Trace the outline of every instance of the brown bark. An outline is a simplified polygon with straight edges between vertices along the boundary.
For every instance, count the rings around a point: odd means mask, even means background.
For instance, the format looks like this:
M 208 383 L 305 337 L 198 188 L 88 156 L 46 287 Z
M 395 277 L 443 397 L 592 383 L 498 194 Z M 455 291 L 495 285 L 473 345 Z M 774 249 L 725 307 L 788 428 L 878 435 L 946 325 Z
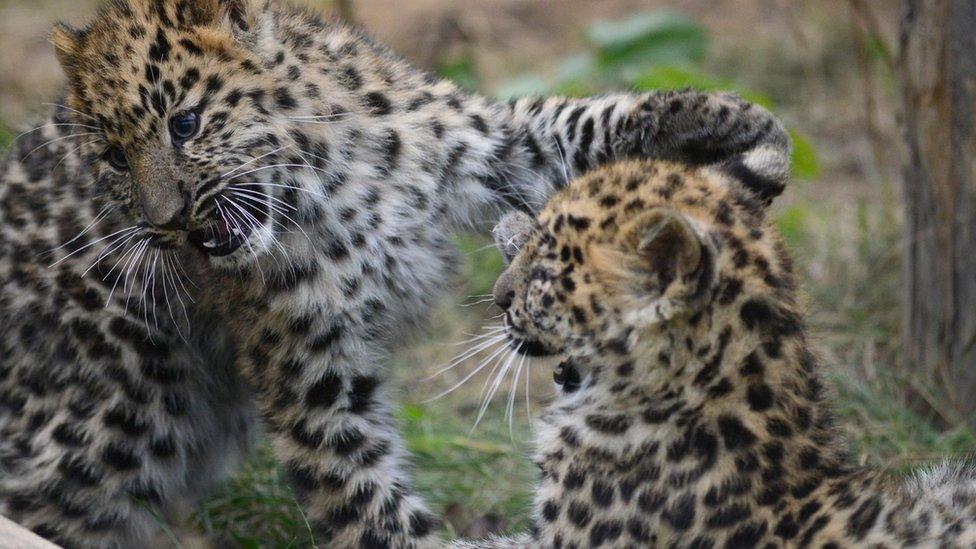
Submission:
M 906 279 L 904 337 L 907 364 L 916 373 L 942 387 L 953 409 L 971 426 L 976 429 L 976 126 L 976 3 L 969 0 L 905 0 L 906 13 L 902 28 L 900 69 L 904 96 L 904 131 L 909 155 L 905 171 L 906 227 Z

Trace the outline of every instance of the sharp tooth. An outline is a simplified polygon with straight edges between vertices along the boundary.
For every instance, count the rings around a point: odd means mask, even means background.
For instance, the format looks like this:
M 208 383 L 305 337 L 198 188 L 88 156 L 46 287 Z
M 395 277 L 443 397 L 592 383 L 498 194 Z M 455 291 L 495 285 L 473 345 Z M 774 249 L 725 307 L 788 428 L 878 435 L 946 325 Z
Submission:
M 209 241 L 204 243 L 203 246 L 207 248 L 216 248 L 218 245 L 216 239 L 213 239 Z
M 234 236 L 239 236 L 242 234 L 240 230 L 236 228 L 232 228 L 231 231 Z

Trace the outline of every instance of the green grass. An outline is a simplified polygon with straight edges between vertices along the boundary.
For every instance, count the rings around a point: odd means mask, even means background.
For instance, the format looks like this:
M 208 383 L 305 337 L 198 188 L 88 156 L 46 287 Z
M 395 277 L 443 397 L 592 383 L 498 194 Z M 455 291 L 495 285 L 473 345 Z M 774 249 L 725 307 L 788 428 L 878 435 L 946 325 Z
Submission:
M 444 536 L 455 537 L 462 533 L 469 524 L 486 516 L 494 516 L 506 528 L 517 531 L 525 528 L 531 488 L 536 471 L 528 458 L 527 431 L 524 421 L 519 421 L 511 433 L 501 413 L 494 411 L 487 415 L 481 426 L 473 432 L 474 412 L 458 413 L 452 402 L 429 406 L 407 405 L 400 412 L 404 433 L 416 467 L 416 484 L 431 506 L 445 518 Z M 196 518 L 196 527 L 210 538 L 232 540 L 245 549 L 264 547 L 312 547 L 314 541 L 302 512 L 268 446 L 262 446 L 231 481 L 210 498 Z
M 463 530 L 470 522 L 486 515 L 498 515 L 506 527 L 516 531 L 525 528 L 531 490 L 537 471 L 529 459 L 528 433 L 524 421 L 519 421 L 511 434 L 502 413 L 496 410 L 486 416 L 473 432 L 474 411 L 459 414 L 454 403 L 445 403 L 429 407 L 409 406 L 405 409 L 405 432 L 410 450 L 414 453 L 417 470 L 417 485 L 435 509 L 447 515 L 447 534 L 455 534 Z
M 970 430 L 962 425 L 945 429 L 941 428 L 934 422 L 913 411 L 899 394 L 871 388 L 843 373 L 836 372 L 831 377 L 837 396 L 835 409 L 842 429 L 850 438 L 852 455 L 860 462 L 882 466 L 896 473 L 907 473 L 916 468 L 946 459 L 963 459 L 971 455 L 976 445 L 976 438 Z
M 464 284 L 470 296 L 485 296 L 491 293 L 497 276 L 501 273 L 504 267 L 504 261 L 493 245 L 491 240 L 483 236 L 467 234 L 455 238 L 455 242 L 460 250 L 466 257 L 466 268 L 464 274 Z
M 197 526 L 209 538 L 235 540 L 242 548 L 273 547 L 313 547 L 313 540 L 303 514 L 283 473 L 275 461 L 270 448 L 263 445 L 232 480 L 209 499 L 197 517 Z

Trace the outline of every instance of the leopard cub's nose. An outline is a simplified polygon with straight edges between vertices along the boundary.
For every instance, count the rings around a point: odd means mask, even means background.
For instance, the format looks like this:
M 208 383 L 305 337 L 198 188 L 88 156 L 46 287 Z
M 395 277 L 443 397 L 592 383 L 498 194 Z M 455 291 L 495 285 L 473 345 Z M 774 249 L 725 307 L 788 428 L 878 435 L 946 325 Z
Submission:
M 502 293 L 494 292 L 494 302 L 497 306 L 503 310 L 507 310 L 511 306 L 514 296 L 514 291 L 507 291 L 509 292 Z
M 515 277 L 510 266 L 499 277 L 496 282 L 493 289 L 493 296 L 495 304 L 504 311 L 511 307 L 515 295 L 514 286 L 514 281 Z

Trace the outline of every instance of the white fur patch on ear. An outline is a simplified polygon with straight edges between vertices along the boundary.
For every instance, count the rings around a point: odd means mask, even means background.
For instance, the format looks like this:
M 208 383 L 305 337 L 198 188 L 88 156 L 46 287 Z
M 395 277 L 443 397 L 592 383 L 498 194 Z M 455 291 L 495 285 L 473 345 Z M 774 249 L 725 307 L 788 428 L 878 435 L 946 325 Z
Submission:
M 73 70 L 81 33 L 77 30 L 60 21 L 54 27 L 51 34 L 51 41 L 54 46 L 56 56 L 63 69 L 69 73 Z
M 626 313 L 624 317 L 625 322 L 640 328 L 647 328 L 662 323 L 667 322 L 674 318 L 679 312 L 685 309 L 684 305 L 669 297 L 661 297 L 651 300 L 644 299 L 634 303 L 634 307 Z
M 257 15 L 252 31 L 254 35 L 255 47 L 256 53 L 263 59 L 267 61 L 273 60 L 277 50 L 280 48 L 280 44 L 275 35 L 274 22 L 270 14 L 266 12 L 261 12 Z
M 492 231 L 495 243 L 507 263 L 511 262 L 518 253 L 530 235 L 534 226 L 534 220 L 527 214 L 520 211 L 512 211 L 501 218 Z

